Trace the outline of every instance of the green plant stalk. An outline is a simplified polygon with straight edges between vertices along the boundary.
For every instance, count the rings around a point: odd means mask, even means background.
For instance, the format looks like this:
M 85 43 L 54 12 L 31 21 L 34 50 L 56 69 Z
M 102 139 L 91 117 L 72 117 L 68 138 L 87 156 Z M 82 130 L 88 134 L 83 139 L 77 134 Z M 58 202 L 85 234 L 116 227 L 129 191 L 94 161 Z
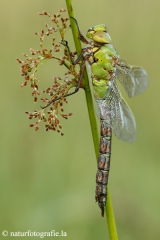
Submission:
M 94 145 L 96 157 L 98 160 L 99 142 L 99 132 L 97 126 L 96 118 L 95 114 L 93 101 L 91 92 L 89 84 L 89 81 L 86 69 L 84 72 L 84 83 L 85 89 L 84 87 L 86 99 L 89 116 Z M 114 215 L 112 205 L 110 193 L 109 188 L 108 189 L 107 200 L 106 209 L 106 213 L 108 226 L 110 238 L 110 240 L 118 240 L 117 230 L 116 227 Z M 77 28 L 75 22 L 71 17 L 74 17 L 73 7 L 72 2 L 72 0 L 66 0 L 66 3 L 69 17 L 70 17 L 71 26 L 76 49 L 78 55 L 80 54 L 82 49 L 80 40 L 79 39 Z
M 94 144 L 95 152 L 97 158 L 98 158 L 99 144 L 99 137 L 97 125 L 96 119 L 93 102 L 90 88 L 89 83 L 89 81 L 86 69 L 85 69 L 83 77 L 84 80 L 85 92 L 86 97 L 87 105 L 89 116 L 92 132 Z M 78 30 L 77 32 L 77 27 L 74 20 L 70 17 L 74 17 L 73 9 L 71 0 L 66 0 L 67 10 L 68 8 L 68 14 L 70 18 L 71 26 L 76 49 L 78 55 L 80 54 L 82 49 L 80 40 L 79 39 Z

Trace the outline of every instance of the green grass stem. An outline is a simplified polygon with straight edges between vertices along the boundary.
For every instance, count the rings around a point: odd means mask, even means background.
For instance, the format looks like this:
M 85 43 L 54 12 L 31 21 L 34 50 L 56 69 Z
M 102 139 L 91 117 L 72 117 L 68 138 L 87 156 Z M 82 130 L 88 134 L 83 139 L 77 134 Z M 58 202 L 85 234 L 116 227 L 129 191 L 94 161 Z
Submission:
M 91 128 L 94 146 L 96 157 L 98 160 L 99 142 L 99 132 L 97 126 L 96 118 L 95 114 L 93 101 L 91 92 L 89 84 L 89 80 L 88 77 L 86 69 L 84 72 L 84 83 L 85 89 L 84 87 L 86 99 L 89 117 Z M 112 205 L 110 193 L 109 188 L 108 189 L 107 199 L 106 210 L 106 214 L 109 232 L 110 238 L 110 240 L 118 240 L 118 238 L 115 221 Z M 77 28 L 75 22 L 71 17 L 75 17 L 74 14 L 73 9 L 72 0 L 66 0 L 67 10 L 68 10 L 68 14 L 70 18 L 71 25 L 73 36 L 76 49 L 78 55 L 80 54 L 82 49 L 81 44 L 81 43 L 78 37 L 78 33 Z

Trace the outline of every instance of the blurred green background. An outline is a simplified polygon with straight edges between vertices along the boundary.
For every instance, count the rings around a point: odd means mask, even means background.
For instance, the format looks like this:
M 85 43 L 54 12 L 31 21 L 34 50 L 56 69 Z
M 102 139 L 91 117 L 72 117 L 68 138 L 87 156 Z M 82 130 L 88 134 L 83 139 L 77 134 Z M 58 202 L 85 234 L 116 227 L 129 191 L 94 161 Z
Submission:
M 109 239 L 108 230 L 106 226 L 106 220 L 101 217 L 100 210 L 94 200 L 95 185 L 96 163 L 85 98 L 83 90 L 68 99 L 67 112 L 73 112 L 73 116 L 67 121 L 63 121 L 64 138 L 54 132 L 45 132 L 43 124 L 38 132 L 29 127 L 30 122 L 24 112 L 39 109 L 40 102 L 35 106 L 31 96 L 31 89 L 28 87 L 21 89 L 20 86 L 23 81 L 19 71 L 20 65 L 15 61 L 16 57 L 22 58 L 23 53 L 29 53 L 29 48 L 39 49 L 39 40 L 33 33 L 41 30 L 46 22 L 50 20 L 46 17 L 38 16 L 37 12 L 45 10 L 51 13 L 56 13 L 60 7 L 65 7 L 65 1 L 45 0 L 17 0 L 11 1 L 0 1 L 1 17 L 1 43 L 0 47 L 1 59 L 1 82 L 0 88 L 1 116 L 0 120 L 1 134 L 0 188 L 1 192 L 0 203 L 0 230 L 17 231 L 50 231 L 54 229 L 58 231 L 63 230 L 67 233 L 69 240 L 77 239 Z M 159 56 L 160 50 L 160 2 L 156 0 L 133 0 L 111 1 L 103 0 L 95 1 L 87 0 L 73 1 L 74 12 L 84 35 L 88 28 L 99 23 L 105 23 L 112 38 L 113 45 L 121 56 L 130 64 L 143 66 L 147 70 L 149 77 L 149 86 L 145 93 L 132 99 L 128 99 L 125 93 L 123 93 L 135 116 L 137 124 L 137 140 L 133 143 L 125 143 L 113 137 L 112 150 L 112 159 L 109 183 L 118 231 L 119 239 L 128 240 L 160 240 L 160 160 L 160 76 L 159 72 L 160 64 Z M 55 62 L 51 61 L 40 68 L 39 74 L 42 89 L 51 84 L 53 76 L 61 76 L 61 68 L 52 68 Z M 71 43 L 71 49 L 75 49 Z M 68 32 L 68 36 L 72 34 Z

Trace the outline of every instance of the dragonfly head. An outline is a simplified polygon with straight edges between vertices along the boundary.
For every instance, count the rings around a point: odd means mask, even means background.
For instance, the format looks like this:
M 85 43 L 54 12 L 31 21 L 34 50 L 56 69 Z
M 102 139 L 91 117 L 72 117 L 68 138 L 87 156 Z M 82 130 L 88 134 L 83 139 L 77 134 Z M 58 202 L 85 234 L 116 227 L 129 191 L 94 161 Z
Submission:
M 111 38 L 109 34 L 107 32 L 106 25 L 102 24 L 100 24 L 88 29 L 86 37 L 93 40 L 94 41 L 101 44 L 102 42 L 102 44 L 107 43 L 111 43 Z

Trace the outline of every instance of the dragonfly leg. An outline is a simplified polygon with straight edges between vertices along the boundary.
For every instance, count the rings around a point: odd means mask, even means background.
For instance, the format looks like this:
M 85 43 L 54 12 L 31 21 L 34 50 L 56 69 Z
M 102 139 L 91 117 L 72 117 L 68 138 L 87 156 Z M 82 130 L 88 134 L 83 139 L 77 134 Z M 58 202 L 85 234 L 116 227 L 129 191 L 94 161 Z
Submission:
M 85 61 L 84 61 L 81 68 L 81 72 L 79 77 L 77 85 L 74 91 L 69 93 L 65 95 L 63 95 L 55 99 L 53 99 L 45 106 L 40 108 L 45 109 L 46 108 L 56 101 L 61 99 L 62 98 L 70 96 L 78 92 L 78 90 L 79 90 L 83 75 L 85 67 Z
M 70 48 L 67 41 L 66 40 L 62 40 L 64 41 L 61 41 L 61 44 L 65 46 L 68 50 L 70 58 L 72 65 L 76 65 L 80 60 L 86 50 L 86 48 L 83 48 L 81 52 L 75 61 L 74 59 L 73 61 L 73 58 L 71 54 Z M 76 52 L 75 53 L 76 55 Z
M 79 62 L 81 58 L 88 48 L 82 48 L 82 51 L 81 52 L 75 61 L 73 60 L 69 46 L 67 41 L 63 40 L 62 42 L 61 40 L 61 44 L 65 46 L 66 47 L 67 47 L 70 57 L 70 59 L 73 65 L 75 65 Z M 79 28 L 79 26 L 77 21 L 74 17 L 70 17 L 75 20 L 79 36 L 79 38 L 83 43 L 87 44 L 89 43 L 85 37 L 84 37 Z
M 87 39 L 84 37 L 79 28 L 78 22 L 74 17 L 70 17 L 75 20 L 78 32 L 79 36 L 79 38 L 83 43 L 88 44 L 89 43 Z

